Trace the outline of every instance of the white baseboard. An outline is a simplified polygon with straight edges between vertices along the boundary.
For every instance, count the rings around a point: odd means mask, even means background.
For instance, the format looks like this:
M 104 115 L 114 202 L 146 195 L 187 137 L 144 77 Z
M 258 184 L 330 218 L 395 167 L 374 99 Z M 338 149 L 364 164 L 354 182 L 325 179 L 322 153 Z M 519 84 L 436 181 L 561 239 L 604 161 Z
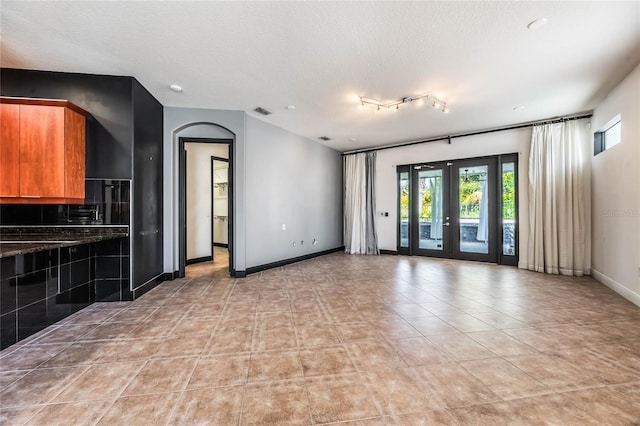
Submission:
M 604 284 L 611 289 L 636 305 L 640 307 L 640 294 L 637 293 L 631 290 L 622 284 L 616 281 L 596 270 L 592 268 L 591 271 L 592 276 L 598 281 Z

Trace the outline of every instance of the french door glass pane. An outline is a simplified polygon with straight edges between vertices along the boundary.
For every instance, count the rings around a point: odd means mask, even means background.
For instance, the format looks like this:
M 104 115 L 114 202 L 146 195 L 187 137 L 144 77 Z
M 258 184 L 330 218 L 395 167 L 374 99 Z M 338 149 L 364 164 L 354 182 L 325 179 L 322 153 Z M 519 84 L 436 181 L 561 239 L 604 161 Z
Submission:
M 516 216 L 515 193 L 515 162 L 507 162 L 502 164 L 501 176 L 502 194 L 502 204 L 503 248 L 503 255 L 515 256 L 515 220 Z
M 399 180 L 400 190 L 400 247 L 409 247 L 409 176 L 409 172 L 401 172 Z
M 459 169 L 459 228 L 460 250 L 462 252 L 488 254 L 489 229 L 488 206 L 488 198 L 487 194 L 488 188 L 487 180 L 488 176 L 488 165 L 479 165 Z
M 419 248 L 423 249 L 438 250 L 443 250 L 442 238 L 443 232 L 443 189 L 442 185 L 443 179 L 443 169 L 430 170 L 419 171 L 418 175 L 419 193 L 419 202 L 417 203 L 418 213 L 419 237 Z

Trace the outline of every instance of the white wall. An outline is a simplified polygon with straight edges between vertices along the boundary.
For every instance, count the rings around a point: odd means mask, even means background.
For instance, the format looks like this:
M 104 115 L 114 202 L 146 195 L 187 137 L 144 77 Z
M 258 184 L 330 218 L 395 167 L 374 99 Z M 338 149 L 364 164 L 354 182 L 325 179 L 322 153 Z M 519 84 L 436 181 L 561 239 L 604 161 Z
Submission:
M 251 117 L 247 117 L 246 126 L 247 150 L 246 170 L 247 230 L 247 266 L 257 266 L 285 259 L 293 258 L 342 246 L 342 160 L 339 152 L 312 141 Z M 317 245 L 311 245 L 315 237 Z M 283 223 L 287 229 L 282 229 Z
M 396 166 L 399 165 L 467 158 L 492 155 L 518 153 L 519 180 L 518 184 L 519 198 L 520 241 L 519 248 L 520 267 L 526 267 L 528 236 L 528 163 L 531 128 L 524 128 L 453 139 L 450 145 L 445 141 L 415 145 L 378 151 L 376 167 L 376 200 L 378 212 L 389 212 L 389 217 L 376 216 L 376 223 L 379 247 L 385 250 L 397 250 L 397 181 Z
M 597 107 L 592 118 L 592 132 L 597 131 L 616 115 L 621 113 L 622 127 L 621 143 L 597 155 L 592 157 L 592 275 L 640 307 L 640 66 L 638 66 Z
M 187 163 L 186 177 L 187 231 L 187 239 L 186 260 L 212 256 L 212 216 L 211 157 L 228 158 L 228 145 L 224 144 L 198 143 L 185 143 L 185 147 Z
M 214 160 L 213 165 L 214 172 L 213 207 L 213 243 L 228 244 L 228 223 L 229 218 L 228 203 L 228 179 L 229 163 L 225 161 Z

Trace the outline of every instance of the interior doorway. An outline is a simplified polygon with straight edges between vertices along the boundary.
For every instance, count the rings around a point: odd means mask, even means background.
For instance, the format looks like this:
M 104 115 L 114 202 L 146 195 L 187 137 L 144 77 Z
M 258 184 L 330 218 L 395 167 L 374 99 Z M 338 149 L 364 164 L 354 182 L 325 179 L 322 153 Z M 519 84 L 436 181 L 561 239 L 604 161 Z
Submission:
M 187 269 L 205 269 L 227 272 L 233 276 L 233 182 L 232 139 L 187 138 L 179 138 L 179 164 L 180 168 L 179 185 L 180 222 L 183 226 L 179 252 L 179 276 L 185 276 Z
M 398 166 L 398 253 L 405 254 L 481 261 L 517 265 L 517 154 Z

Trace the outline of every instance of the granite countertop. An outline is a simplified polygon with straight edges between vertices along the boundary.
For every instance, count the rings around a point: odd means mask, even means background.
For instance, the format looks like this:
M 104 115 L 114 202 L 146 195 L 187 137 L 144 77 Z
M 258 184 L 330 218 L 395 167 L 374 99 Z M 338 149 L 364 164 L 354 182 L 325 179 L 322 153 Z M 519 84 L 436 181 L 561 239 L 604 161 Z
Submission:
M 31 227 L 0 227 L 0 258 L 72 246 L 125 237 L 129 236 L 129 226 L 53 226 Z

